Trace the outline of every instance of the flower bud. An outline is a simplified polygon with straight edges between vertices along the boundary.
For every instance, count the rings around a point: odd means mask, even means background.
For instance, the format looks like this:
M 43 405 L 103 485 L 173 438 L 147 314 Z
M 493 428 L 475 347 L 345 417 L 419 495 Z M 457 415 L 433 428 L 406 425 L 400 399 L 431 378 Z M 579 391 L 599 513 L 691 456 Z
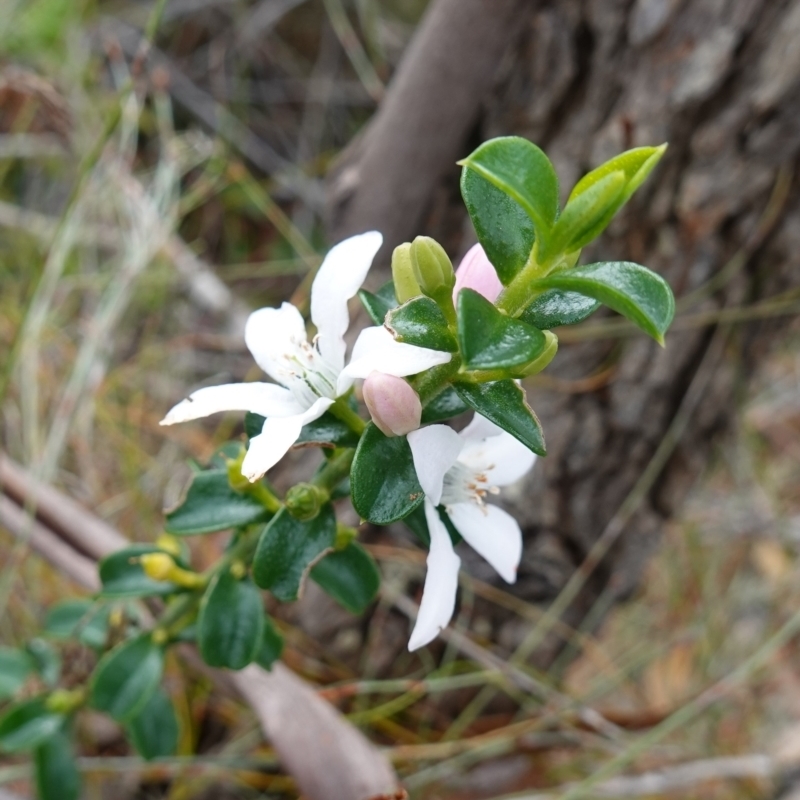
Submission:
M 403 303 L 422 294 L 420 287 L 416 279 L 410 253 L 411 243 L 405 243 L 396 247 L 392 256 L 392 272 L 395 294 L 399 303 Z
M 374 423 L 388 437 L 404 435 L 420 427 L 422 407 L 419 396 L 409 384 L 401 378 L 374 371 L 367 378 L 363 386 L 363 396 Z
M 329 498 L 328 492 L 322 488 L 309 483 L 299 483 L 290 488 L 286 494 L 284 502 L 287 509 L 292 516 L 301 521 L 308 521 L 315 518 L 319 513 L 323 505 Z
M 453 301 L 457 304 L 457 293 L 464 288 L 469 288 L 480 294 L 492 303 L 496 300 L 503 288 L 495 269 L 489 260 L 481 244 L 475 244 L 465 255 L 455 273 L 455 285 L 453 291 Z
M 140 563 L 145 574 L 153 580 L 160 581 L 166 581 L 170 580 L 176 565 L 172 557 L 168 554 L 163 552 L 143 554 L 140 558 Z
M 416 279 L 423 293 L 439 303 L 446 299 L 449 304 L 449 298 L 455 283 L 455 275 L 451 261 L 440 244 L 430 237 L 417 236 L 411 245 L 410 253 Z
M 543 331 L 547 341 L 544 350 L 533 361 L 522 367 L 519 371 L 513 374 L 517 377 L 524 377 L 539 373 L 546 368 L 555 356 L 558 349 L 558 341 L 557 336 L 548 330 Z

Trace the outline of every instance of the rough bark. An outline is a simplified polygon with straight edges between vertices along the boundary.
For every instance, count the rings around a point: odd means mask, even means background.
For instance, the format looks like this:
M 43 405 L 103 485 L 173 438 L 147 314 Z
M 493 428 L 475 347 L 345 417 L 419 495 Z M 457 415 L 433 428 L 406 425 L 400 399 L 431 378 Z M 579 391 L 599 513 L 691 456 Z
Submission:
M 384 257 L 397 244 L 415 233 L 435 187 L 446 172 L 452 171 L 457 153 L 462 151 L 467 134 L 476 121 L 482 99 L 490 87 L 497 63 L 512 42 L 523 0 L 437 0 L 430 5 L 394 77 L 385 99 L 366 130 L 344 153 L 331 177 L 330 230 L 333 241 L 377 227 L 384 234 Z
M 725 283 L 692 311 L 736 307 L 775 295 L 800 282 L 800 204 L 790 189 L 800 138 L 800 0 L 555 0 L 527 4 L 514 23 L 523 32 L 512 58 L 505 59 L 485 100 L 477 139 L 514 133 L 535 140 L 552 158 L 567 190 L 584 171 L 628 147 L 670 141 L 664 162 L 603 237 L 584 254 L 583 261 L 621 258 L 646 264 L 666 277 L 680 299 L 702 286 L 737 257 Z M 738 377 L 746 377 L 789 317 L 739 324 L 721 341 L 712 327 L 684 321 L 679 317 L 664 350 L 642 336 L 605 338 L 580 342 L 563 335 L 560 355 L 544 376 L 529 383 L 529 398 L 544 424 L 549 456 L 539 462 L 528 485 L 511 501 L 526 527 L 526 548 L 516 592 L 543 603 L 555 597 L 584 559 L 645 470 L 682 404 L 702 362 L 706 384 L 689 416 L 681 441 L 608 556 L 594 573 L 568 615 L 577 623 L 605 589 L 618 599 L 634 591 L 664 521 L 673 514 L 707 461 L 712 437 L 730 423 Z M 450 176 L 433 186 L 424 177 L 426 221 L 421 231 L 442 238 L 456 255 L 469 244 L 471 235 Z M 428 139 L 416 138 L 394 155 L 379 179 L 380 191 L 389 197 L 420 174 L 418 156 L 429 148 Z M 404 208 L 373 207 L 360 223 L 354 211 L 373 190 L 361 185 L 350 200 L 349 231 L 368 225 L 409 236 L 407 224 L 395 218 Z M 440 87 L 412 98 L 419 116 L 432 109 L 445 118 Z M 501 631 L 501 642 L 513 647 L 525 632 L 522 627 Z M 450 136 L 450 162 L 466 155 L 458 137 Z M 368 129 L 362 148 L 374 147 L 379 127 Z M 721 357 L 705 357 L 714 341 Z M 484 570 L 480 562 L 469 560 L 472 570 Z

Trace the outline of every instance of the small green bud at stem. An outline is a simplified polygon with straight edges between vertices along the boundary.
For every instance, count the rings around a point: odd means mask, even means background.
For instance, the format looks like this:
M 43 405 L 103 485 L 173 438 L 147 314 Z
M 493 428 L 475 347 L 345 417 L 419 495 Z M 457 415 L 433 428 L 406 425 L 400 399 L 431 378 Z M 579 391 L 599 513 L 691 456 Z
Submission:
M 554 358 L 558 349 L 558 340 L 555 334 L 548 330 L 543 331 L 547 341 L 545 348 L 538 357 L 528 364 L 523 367 L 515 377 L 523 377 L 533 375 L 538 373 L 545 369 Z
M 289 489 L 285 497 L 285 506 L 292 516 L 301 521 L 308 521 L 315 518 L 319 513 L 323 505 L 329 498 L 329 493 L 321 487 L 308 483 L 299 483 Z
M 403 303 L 423 293 L 416 278 L 411 256 L 411 243 L 405 243 L 396 247 L 392 256 L 392 272 L 395 294 L 399 303 Z
M 242 560 L 238 559 L 231 564 L 230 569 L 230 573 L 235 579 L 240 580 L 246 576 L 247 572 L 247 566 Z
M 69 714 L 83 704 L 86 698 L 86 691 L 80 687 L 73 690 L 57 689 L 50 694 L 45 703 L 47 709 L 52 712 L 63 714 Z
M 338 551 L 344 549 L 353 541 L 357 538 L 357 529 L 338 523 L 337 525 L 334 549 Z
M 151 553 L 142 555 L 139 560 L 145 574 L 153 580 L 165 582 L 171 582 L 186 589 L 198 589 L 206 586 L 206 579 L 201 575 L 179 567 L 168 553 Z
M 445 295 L 451 295 L 455 282 L 455 274 L 451 261 L 440 244 L 430 237 L 417 236 L 410 247 L 410 254 L 416 280 L 424 294 L 438 301 L 439 297 Z

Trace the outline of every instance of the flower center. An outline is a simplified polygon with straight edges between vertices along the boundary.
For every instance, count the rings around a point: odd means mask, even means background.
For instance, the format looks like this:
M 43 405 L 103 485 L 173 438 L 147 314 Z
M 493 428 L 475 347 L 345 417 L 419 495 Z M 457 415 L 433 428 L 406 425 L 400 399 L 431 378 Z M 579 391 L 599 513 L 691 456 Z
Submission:
M 325 361 L 314 344 L 293 337 L 290 341 L 291 348 L 278 359 L 278 377 L 285 386 L 291 390 L 299 402 L 306 406 L 312 405 L 318 398 L 325 397 L 332 399 L 336 398 L 337 371 Z
M 446 506 L 461 503 L 471 502 L 483 508 L 487 494 L 499 494 L 499 488 L 490 484 L 490 474 L 495 465 L 488 465 L 483 471 L 478 471 L 460 462 L 456 462 L 444 476 L 441 503 Z

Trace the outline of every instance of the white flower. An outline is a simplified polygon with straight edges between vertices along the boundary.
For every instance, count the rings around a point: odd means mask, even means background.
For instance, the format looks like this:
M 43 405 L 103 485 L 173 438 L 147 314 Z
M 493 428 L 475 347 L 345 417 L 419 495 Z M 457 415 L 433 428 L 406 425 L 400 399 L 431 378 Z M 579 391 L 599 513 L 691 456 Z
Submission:
M 354 347 L 351 363 L 345 368 L 345 333 L 349 324 L 348 301 L 358 292 L 383 241 L 380 233 L 372 231 L 344 240 L 329 251 L 314 280 L 311 292 L 311 319 L 318 331 L 313 341 L 309 343 L 303 318 L 296 306 L 284 302 L 280 308 L 263 308 L 250 314 L 245 331 L 245 342 L 257 363 L 276 383 L 227 384 L 200 389 L 172 408 L 160 424 L 167 425 L 199 418 L 221 411 L 249 411 L 266 417 L 261 434 L 252 438 L 241 472 L 254 482 L 280 460 L 299 437 L 302 427 L 322 416 L 338 397 L 350 390 L 355 378 L 365 378 L 375 369 L 402 378 L 450 361 L 450 354 L 396 342 L 384 327 L 372 327 L 362 331 Z
M 431 540 L 426 576 L 419 613 L 408 646 L 413 651 L 431 642 L 449 622 L 454 610 L 460 560 L 454 551 L 451 539 L 436 507 L 443 506 L 453 525 L 467 543 L 475 550 L 510 584 L 515 581 L 522 550 L 522 535 L 519 525 L 513 517 L 497 506 L 486 504 L 486 496 L 499 493 L 498 487 L 514 483 L 530 470 L 536 457 L 525 445 L 478 414 L 460 434 L 445 425 L 433 425 L 409 433 L 408 437 L 419 482 L 425 493 L 424 509 Z

